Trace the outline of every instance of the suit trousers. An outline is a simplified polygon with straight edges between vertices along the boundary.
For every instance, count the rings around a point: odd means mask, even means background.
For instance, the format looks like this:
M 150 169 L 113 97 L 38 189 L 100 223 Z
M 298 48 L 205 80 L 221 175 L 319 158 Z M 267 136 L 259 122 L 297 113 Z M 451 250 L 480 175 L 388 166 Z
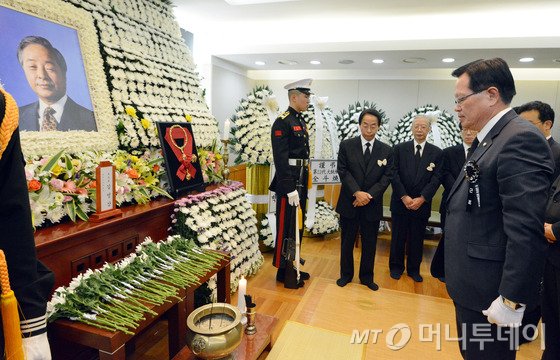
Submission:
M 516 349 L 518 346 L 519 333 L 518 328 L 500 327 L 494 324 L 490 324 L 481 311 L 475 311 L 454 303 L 456 314 L 456 323 L 458 332 L 459 348 L 464 360 L 513 360 L 516 356 Z
M 345 280 L 352 281 L 354 274 L 354 269 L 353 250 L 356 237 L 358 230 L 360 231 L 362 244 L 359 275 L 360 283 L 368 284 L 372 282 L 374 277 L 374 263 L 379 226 L 380 220 L 369 220 L 363 219 L 363 214 L 359 211 L 355 218 L 349 218 L 341 216 L 340 220 L 341 228 L 341 246 L 340 269 L 340 277 Z
M 542 309 L 542 320 L 544 325 L 545 341 L 545 349 L 542 358 L 544 360 L 560 359 L 560 268 L 554 266 L 548 259 L 545 265 L 543 280 Z
M 392 212 L 392 231 L 389 263 L 390 271 L 401 274 L 404 272 L 404 257 L 406 248 L 407 258 L 406 268 L 409 275 L 420 274 L 420 266 L 423 255 L 423 245 L 425 234 L 425 229 L 428 222 L 428 218 L 419 218 L 408 214 L 396 213 Z

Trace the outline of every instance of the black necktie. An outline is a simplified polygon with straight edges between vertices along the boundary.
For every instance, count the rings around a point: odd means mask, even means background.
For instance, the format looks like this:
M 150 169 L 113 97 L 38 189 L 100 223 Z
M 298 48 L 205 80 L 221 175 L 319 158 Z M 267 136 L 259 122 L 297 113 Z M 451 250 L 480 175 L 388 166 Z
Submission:
M 364 153 L 364 158 L 366 166 L 368 164 L 371 158 L 371 151 L 370 146 L 372 145 L 368 142 L 366 142 L 366 149 Z
M 467 149 L 467 161 L 470 158 L 477 147 L 479 143 L 478 138 L 475 138 L 471 145 L 471 147 Z
M 421 145 L 416 145 L 416 151 L 414 157 L 414 161 L 416 172 L 418 171 L 419 163 L 420 165 L 421 155 Z

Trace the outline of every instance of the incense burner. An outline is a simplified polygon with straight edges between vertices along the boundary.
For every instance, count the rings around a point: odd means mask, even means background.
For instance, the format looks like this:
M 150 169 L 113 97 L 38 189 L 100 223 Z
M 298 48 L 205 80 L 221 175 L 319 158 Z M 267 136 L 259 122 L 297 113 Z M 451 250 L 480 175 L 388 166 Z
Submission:
M 194 310 L 187 318 L 187 345 L 196 356 L 202 359 L 212 360 L 223 359 L 228 359 L 230 354 L 234 351 L 241 342 L 243 331 L 243 326 L 241 323 L 241 312 L 235 307 L 226 303 L 215 303 L 208 304 Z

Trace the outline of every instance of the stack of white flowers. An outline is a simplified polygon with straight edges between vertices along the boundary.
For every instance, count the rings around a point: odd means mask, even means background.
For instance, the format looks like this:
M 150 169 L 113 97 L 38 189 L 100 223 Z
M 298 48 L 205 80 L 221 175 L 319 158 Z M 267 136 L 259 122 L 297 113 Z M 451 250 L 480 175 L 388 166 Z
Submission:
M 434 140 L 434 126 L 437 126 L 438 132 L 438 141 L 441 145 L 441 148 L 446 148 L 458 144 L 462 142 L 458 123 L 450 113 L 438 109 L 438 106 L 434 106 L 429 104 L 414 109 L 406 114 L 399 122 L 393 132 L 391 138 L 391 144 L 394 145 L 407 141 L 412 140 L 413 136 L 411 131 L 412 121 L 417 114 L 425 114 L 432 120 L 432 131 L 428 134 L 427 141 L 433 144 L 439 145 Z
M 213 140 L 218 138 L 218 125 L 216 120 L 211 114 L 204 100 L 204 91 L 200 86 L 200 81 L 190 52 L 180 35 L 180 29 L 173 15 L 172 4 L 156 0 L 105 1 L 101 0 L 65 0 L 88 11 L 94 18 L 99 32 L 101 52 L 105 62 L 113 104 L 117 114 L 124 112 L 125 106 L 134 106 L 152 121 L 174 122 L 184 122 L 188 113 L 193 119 L 193 130 L 198 146 L 210 146 Z M 148 133 L 149 139 L 143 143 L 157 141 L 157 136 Z
M 338 133 L 341 141 L 347 139 L 355 137 L 360 135 L 360 132 L 358 123 L 358 119 L 361 112 L 366 109 L 376 109 L 381 115 L 381 126 L 376 135 L 376 139 L 390 145 L 389 134 L 389 120 L 386 116 L 384 111 L 379 108 L 375 103 L 366 100 L 363 103 L 357 102 L 348 106 L 348 111 L 342 110 L 341 114 L 336 116 L 335 118 L 337 125 Z
M 182 236 L 191 237 L 204 249 L 219 249 L 228 251 L 232 257 L 231 266 L 231 288 L 232 292 L 236 291 L 241 276 L 249 276 L 255 274 L 262 265 L 264 260 L 258 246 L 258 235 L 256 215 L 250 204 L 246 199 L 242 183 L 233 182 L 228 185 L 196 195 L 191 195 L 176 201 L 176 211 L 172 221 L 174 225 L 172 230 Z
M 231 140 L 231 144 L 238 155 L 235 161 L 236 164 L 245 163 L 250 165 L 257 164 L 270 164 L 272 161 L 272 152 L 270 136 L 271 132 L 271 125 L 263 99 L 272 94 L 271 90 L 265 86 L 263 87 L 257 87 L 243 99 L 241 100 L 240 105 L 237 109 L 235 115 L 232 116 L 232 120 L 235 126 L 232 130 L 233 136 Z

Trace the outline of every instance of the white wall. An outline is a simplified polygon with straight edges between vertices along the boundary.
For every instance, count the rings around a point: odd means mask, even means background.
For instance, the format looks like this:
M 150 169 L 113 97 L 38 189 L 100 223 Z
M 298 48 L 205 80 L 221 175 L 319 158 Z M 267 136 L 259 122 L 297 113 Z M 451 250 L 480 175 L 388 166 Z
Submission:
M 337 114 L 354 102 L 367 100 L 376 103 L 386 114 L 390 121 L 390 126 L 392 130 L 400 118 L 416 107 L 428 104 L 436 105 L 454 115 L 454 88 L 455 80 L 450 75 L 448 80 L 419 80 L 411 79 L 407 80 L 367 79 L 357 80 L 353 79 L 347 80 L 318 79 L 313 81 L 312 90 L 317 96 L 329 96 L 328 106 Z M 284 85 L 299 79 L 293 78 L 284 79 L 256 80 L 233 74 L 228 74 L 228 70 L 214 66 L 213 85 L 219 87 L 213 89 L 213 113 L 222 124 L 226 117 L 233 113 L 240 99 L 258 85 L 268 85 L 276 96 L 281 110 L 287 109 L 288 103 L 287 94 Z M 556 122 L 551 133 L 556 139 L 560 139 L 560 81 L 526 80 L 516 81 L 517 94 L 514 98 L 512 106 L 517 106 L 532 100 L 539 100 L 550 104 L 556 113 Z M 222 109 L 218 113 L 217 108 L 219 103 Z M 235 79 L 241 81 L 235 85 Z

